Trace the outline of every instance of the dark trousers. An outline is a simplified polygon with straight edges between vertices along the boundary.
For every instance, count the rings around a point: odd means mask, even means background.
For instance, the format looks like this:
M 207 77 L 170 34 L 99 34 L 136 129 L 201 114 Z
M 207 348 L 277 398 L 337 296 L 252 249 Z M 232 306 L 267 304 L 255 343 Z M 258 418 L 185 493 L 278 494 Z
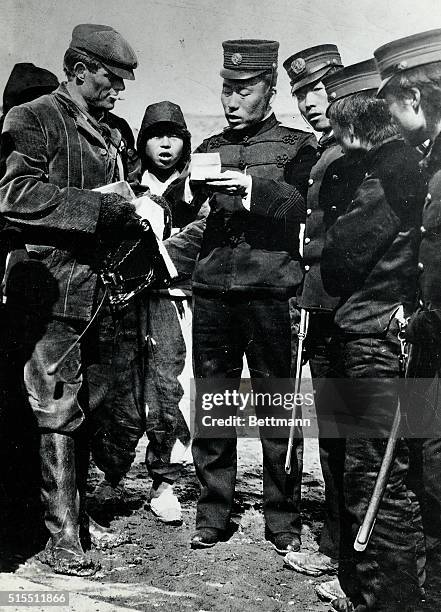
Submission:
M 145 339 L 147 331 L 146 309 L 139 295 L 120 313 L 105 317 L 98 331 L 97 346 L 100 347 L 101 359 L 88 368 L 88 386 L 90 390 L 91 426 L 92 431 L 91 442 L 92 456 L 96 464 L 105 474 L 107 481 L 116 486 L 129 470 L 135 457 L 137 444 L 145 429 L 144 377 L 145 349 Z
M 365 514 L 384 452 L 398 401 L 398 360 L 399 348 L 396 336 L 391 331 L 385 338 L 344 336 L 340 339 L 338 349 L 341 371 L 345 373 L 345 378 L 341 379 L 340 390 L 347 412 L 348 419 L 343 423 L 347 438 L 344 471 L 344 498 L 350 522 L 342 536 L 343 559 L 340 564 L 339 573 L 342 587 L 355 603 L 359 602 L 376 611 L 387 611 L 407 610 L 420 597 L 417 573 L 417 560 L 422 544 L 421 517 L 413 492 L 408 488 L 409 450 L 407 442 L 402 438 L 398 440 L 392 468 L 369 544 L 364 552 L 354 553 L 353 543 Z M 357 426 L 362 426 L 368 437 L 361 437 L 351 433 Z
M 96 367 L 89 374 L 89 386 L 101 389 L 104 394 L 101 405 L 92 414 L 94 434 L 92 438 L 92 455 L 97 465 L 105 474 L 108 481 L 115 485 L 127 474 L 136 455 L 136 448 L 140 438 L 146 432 L 149 440 L 145 461 L 149 475 L 156 483 L 165 482 L 173 483 L 178 479 L 182 468 L 182 463 L 171 462 L 171 452 L 178 437 L 185 444 L 189 443 L 189 430 L 178 406 L 184 392 L 178 378 L 185 365 L 185 347 L 177 311 L 171 298 L 148 294 L 135 298 L 115 320 L 112 325 L 102 327 L 100 340 L 109 348 L 113 346 L 114 359 Z M 146 419 L 146 405 L 148 414 Z
M 265 377 L 278 378 L 289 378 L 291 366 L 291 333 L 288 301 L 270 297 L 253 299 L 248 296 L 228 296 L 195 294 L 194 299 L 193 343 L 196 392 L 196 411 L 201 410 L 199 379 L 213 379 L 213 390 L 216 386 L 216 379 L 231 379 L 230 389 L 239 389 L 243 356 L 246 355 L 254 391 L 265 390 Z M 196 433 L 192 448 L 196 472 L 202 488 L 197 507 L 196 528 L 211 527 L 223 530 L 227 528 L 232 509 L 235 487 L 237 462 L 236 449 L 237 443 L 235 427 L 228 431 L 229 436 L 221 438 L 205 438 Z M 300 512 L 300 491 L 302 467 L 302 440 L 297 440 L 294 448 L 291 475 L 286 474 L 284 468 L 287 440 L 261 437 L 263 456 L 263 508 L 267 530 L 274 534 L 285 532 L 299 534 L 301 529 Z M 232 407 L 225 406 L 225 417 L 231 414 Z
M 172 450 L 178 438 L 187 447 L 190 441 L 190 433 L 179 406 L 184 390 L 178 378 L 185 366 L 186 349 L 179 318 L 184 316 L 182 300 L 174 300 L 169 296 L 151 295 L 149 299 L 148 310 L 149 331 L 148 356 L 145 378 L 146 401 L 148 412 L 146 429 L 149 442 L 146 452 L 145 462 L 149 474 L 154 481 L 173 483 L 179 478 L 182 468 L 182 463 L 172 460 Z
M 341 532 L 348 520 L 345 509 L 344 498 L 343 481 L 345 454 L 345 439 L 338 436 L 336 431 L 334 437 L 326 437 L 332 425 L 329 421 L 330 410 L 336 401 L 335 395 L 338 391 L 335 385 L 335 380 L 341 374 L 337 371 L 338 359 L 336 354 L 336 345 L 333 339 L 336 333 L 332 314 L 328 313 L 311 313 L 310 317 L 306 343 L 306 354 L 309 361 L 315 395 L 314 397 L 319 429 L 319 454 L 325 488 L 325 515 L 319 543 L 319 551 L 328 556 L 337 559 L 341 557 L 340 545 L 341 541 Z
M 415 491 L 421 507 L 425 542 L 425 562 L 424 566 L 426 595 L 429 609 L 434 611 L 441 609 L 441 439 L 441 358 L 439 345 L 433 344 L 429 346 L 419 345 L 412 346 L 408 366 L 408 387 L 407 402 L 405 407 L 408 441 L 410 448 L 410 463 L 409 486 Z

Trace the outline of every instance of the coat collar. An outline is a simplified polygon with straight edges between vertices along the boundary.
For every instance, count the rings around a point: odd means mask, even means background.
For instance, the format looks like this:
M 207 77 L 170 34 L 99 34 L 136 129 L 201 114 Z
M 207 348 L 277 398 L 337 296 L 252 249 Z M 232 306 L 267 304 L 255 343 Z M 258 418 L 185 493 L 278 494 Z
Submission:
M 244 129 L 236 130 L 226 127 L 223 132 L 223 137 L 230 142 L 239 142 L 246 138 L 248 139 L 262 134 L 271 129 L 279 123 L 275 116 L 274 112 L 272 112 L 261 121 Z
M 109 144 L 113 144 L 117 149 L 121 141 L 121 133 L 115 128 L 110 128 L 105 122 L 104 115 L 98 120 L 85 110 L 79 107 L 70 95 L 67 89 L 65 81 L 52 93 L 56 99 L 73 118 L 77 125 L 78 129 L 83 131 L 93 138 L 99 141 L 102 146 L 108 148 Z

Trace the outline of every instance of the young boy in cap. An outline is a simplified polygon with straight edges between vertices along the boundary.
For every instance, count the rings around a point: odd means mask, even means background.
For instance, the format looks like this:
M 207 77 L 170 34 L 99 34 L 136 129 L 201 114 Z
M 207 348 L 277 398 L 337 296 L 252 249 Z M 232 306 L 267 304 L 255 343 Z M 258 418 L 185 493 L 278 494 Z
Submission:
M 115 502 L 122 494 L 121 482 L 135 457 L 136 445 L 146 430 L 149 441 L 145 459 L 148 472 L 153 482 L 149 497 L 151 510 L 163 523 L 178 524 L 182 522 L 181 506 L 172 488 L 180 474 L 184 454 L 190 443 L 189 422 L 189 386 L 191 377 L 191 271 L 187 269 L 185 274 L 180 273 L 178 281 L 168 288 L 150 291 L 140 306 L 145 312 L 148 340 L 143 378 L 143 401 L 147 408 L 147 424 L 139 412 L 145 408 L 132 401 L 130 389 L 126 401 L 122 401 L 121 394 L 103 407 L 96 419 L 98 430 L 92 441 L 92 449 L 95 461 L 106 477 L 97 487 L 93 496 L 95 502 Z M 188 231 L 179 232 L 186 221 L 176 208 L 170 220 L 171 211 L 162 195 L 179 178 L 189 162 L 191 149 L 191 137 L 180 107 L 168 100 L 149 105 L 146 109 L 137 140 L 139 164 L 136 179 L 131 185 L 138 195 L 147 194 L 164 208 L 166 230 L 164 236 L 166 248 L 173 248 L 171 258 L 181 273 L 181 258 L 174 247 L 188 238 Z M 193 268 L 197 254 L 193 237 L 186 245 L 186 268 L 193 255 Z M 191 227 L 201 237 L 203 227 L 197 228 Z M 169 238 L 171 227 L 174 236 Z M 124 386 L 124 380 L 120 380 L 120 386 Z
M 365 172 L 347 209 L 327 231 L 321 264 L 325 286 L 330 293 L 341 297 L 334 319 L 337 332 L 334 341 L 337 346 L 335 367 L 339 377 L 337 385 L 344 404 L 337 423 L 340 435 L 347 437 L 344 470 L 344 499 L 350 520 L 342 534 L 342 556 L 339 567 L 340 583 L 348 597 L 336 599 L 332 606 L 337 611 L 364 610 L 388 611 L 407 610 L 417 603 L 419 596 L 416 553 L 421 544 L 417 506 L 407 485 L 408 463 L 408 447 L 404 439 L 398 439 L 389 478 L 371 538 L 365 551 L 354 554 L 352 545 L 362 522 L 380 465 L 398 403 L 398 387 L 400 346 L 395 313 L 401 305 L 406 313 L 412 308 L 415 298 L 416 269 L 415 264 L 419 233 L 419 220 L 424 194 L 424 184 L 418 168 L 419 154 L 397 138 L 386 104 L 375 97 L 379 79 L 373 59 L 347 67 L 324 79 L 330 102 L 328 114 L 334 134 L 347 156 L 357 157 Z
M 429 609 L 438 611 L 441 606 L 441 484 L 440 480 L 441 432 L 437 408 L 438 404 L 441 349 L 441 284 L 439 280 L 441 244 L 440 239 L 441 176 L 441 29 L 420 33 L 391 42 L 377 49 L 374 54 L 382 80 L 378 95 L 387 102 L 392 116 L 406 141 L 415 147 L 429 141 L 430 145 L 425 158 L 420 162 L 421 169 L 428 183 L 428 191 L 423 208 L 419 257 L 420 287 L 420 308 L 411 318 L 407 328 L 406 337 L 412 344 L 408 368 L 409 385 L 410 393 L 406 404 L 411 448 L 411 466 L 416 475 L 416 489 L 422 512 L 426 551 L 426 578 L 425 587 Z
M 193 277 L 194 305 L 193 345 L 196 388 L 196 421 L 203 413 L 200 402 L 204 387 L 212 390 L 239 389 L 243 357 L 246 354 L 254 391 L 263 391 L 275 377 L 289 379 L 291 372 L 291 331 L 288 299 L 294 295 L 301 280 L 297 236 L 305 212 L 304 199 L 308 175 L 315 156 L 315 138 L 305 132 L 283 126 L 277 120 L 271 108 L 276 89 L 278 42 L 261 40 L 233 40 L 224 42 L 224 64 L 221 74 L 223 81 L 221 99 L 228 126 L 223 132 L 205 140 L 196 152 L 219 153 L 223 172 L 219 177 L 208 178 L 203 184 L 203 190 L 211 195 L 209 202 L 210 208 L 200 254 Z M 223 427 L 222 438 L 197 426 L 192 449 L 196 470 L 201 486 L 197 509 L 196 528 L 191 544 L 195 549 L 213 546 L 228 534 L 234 497 L 236 473 L 236 431 L 234 427 Z M 291 476 L 283 470 L 288 440 L 269 437 L 261 433 L 263 453 L 263 503 L 267 537 L 280 554 L 300 547 L 300 516 L 299 512 L 302 444 L 297 439 Z M 224 417 L 235 413 L 237 406 L 222 406 Z
M 93 574 L 98 568 L 85 554 L 80 539 L 80 509 L 87 471 L 83 424 L 92 398 L 83 384 L 83 371 L 90 370 L 104 358 L 99 345 L 88 335 L 79 342 L 81 333 L 93 315 L 99 290 L 95 249 L 98 240 L 105 245 L 140 237 L 144 231 L 133 205 L 115 193 L 102 193 L 94 189 L 121 179 L 123 172 L 119 157 L 121 134 L 105 122 L 106 113 L 113 109 L 119 94 L 124 88 L 124 79 L 133 79 L 138 59 L 127 41 L 110 26 L 82 23 L 74 28 L 70 45 L 64 56 L 64 68 L 67 78 L 54 92 L 13 108 L 4 119 L 1 151 L 5 172 L 0 181 L 1 212 L 10 223 L 21 228 L 33 256 L 45 265 L 49 274 L 57 282 L 57 297 L 44 333 L 35 345 L 24 369 L 25 388 L 40 431 L 41 488 L 45 521 L 49 534 L 49 540 L 41 559 L 56 572 L 79 575 Z M 70 352 L 57 369 L 52 368 L 69 346 Z M 103 315 L 100 324 L 112 325 L 111 317 Z M 95 388 L 97 398 L 101 393 L 101 388 Z
M 332 392 L 332 380 L 325 384 L 323 379 L 335 377 L 334 362 L 335 355 L 331 354 L 332 338 L 335 331 L 333 317 L 340 298 L 331 295 L 324 289 L 320 266 L 325 231 L 347 207 L 358 179 L 358 164 L 352 165 L 343 156 L 343 150 L 336 141 L 327 115 L 328 97 L 322 78 L 343 68 L 337 47 L 331 43 L 305 49 L 290 56 L 283 64 L 290 78 L 291 92 L 296 99 L 301 114 L 315 130 L 322 133 L 317 150 L 317 159 L 312 169 L 308 183 L 307 206 L 303 249 L 304 281 L 297 302 L 299 307 L 310 312 L 309 323 L 305 344 L 305 355 L 309 362 L 315 388 L 315 405 L 319 418 L 319 428 L 322 407 L 325 419 Z M 318 552 L 289 552 L 285 559 L 286 563 L 295 570 L 313 576 L 337 573 L 340 554 L 340 532 L 345 520 L 342 484 L 345 449 L 343 439 L 326 437 L 322 434 L 319 439 L 320 458 L 325 484 L 326 513 Z M 320 596 L 333 599 L 342 593 L 337 579 L 316 585 Z

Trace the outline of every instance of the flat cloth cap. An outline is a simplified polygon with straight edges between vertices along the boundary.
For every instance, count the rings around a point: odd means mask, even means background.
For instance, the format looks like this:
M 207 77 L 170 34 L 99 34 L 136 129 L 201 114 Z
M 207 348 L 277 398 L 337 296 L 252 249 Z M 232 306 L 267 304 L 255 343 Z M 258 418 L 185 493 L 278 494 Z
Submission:
M 135 52 L 126 40 L 115 30 L 111 27 L 106 25 L 88 24 L 80 24 L 75 27 L 72 33 L 72 39 L 69 47 L 76 50 L 84 52 L 93 59 L 98 60 L 104 67 L 117 76 L 123 79 L 134 80 L 134 75 L 133 71 L 137 66 L 138 62 Z
M 434 29 L 399 39 L 391 42 L 380 47 L 374 51 L 374 56 L 377 63 L 377 68 L 381 76 L 382 81 L 378 91 L 379 94 L 392 77 L 408 69 L 430 63 L 441 61 L 441 29 Z
M 305 49 L 292 55 L 284 61 L 283 66 L 288 74 L 292 88 L 291 92 L 293 93 L 306 85 L 322 79 L 332 67 L 342 67 L 343 65 L 337 46 L 333 44 L 324 44 Z
M 236 80 L 250 79 L 263 73 L 270 70 L 275 70 L 277 67 L 279 42 L 269 40 L 244 39 L 240 40 L 227 40 L 222 43 L 224 54 L 224 60 L 223 67 L 220 72 L 220 77 Z
M 331 103 L 341 98 L 364 91 L 373 90 L 377 90 L 381 80 L 376 68 L 375 60 L 372 58 L 343 68 L 337 72 L 329 75 L 323 78 L 323 83 L 327 91 L 329 102 Z

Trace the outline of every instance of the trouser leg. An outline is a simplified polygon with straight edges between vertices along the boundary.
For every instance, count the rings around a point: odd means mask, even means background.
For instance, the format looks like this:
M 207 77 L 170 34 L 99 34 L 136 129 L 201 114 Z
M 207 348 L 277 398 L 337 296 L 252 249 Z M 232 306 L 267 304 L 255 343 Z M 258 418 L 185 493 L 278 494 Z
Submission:
M 189 443 L 189 431 L 179 407 L 184 391 L 179 378 L 185 366 L 186 351 L 177 308 L 169 296 L 151 296 L 149 306 L 149 330 L 148 363 L 146 371 L 146 401 L 148 413 L 146 430 L 149 441 L 145 460 L 148 472 L 154 483 L 167 482 L 171 484 L 179 478 L 182 467 L 181 462 L 172 460 L 172 452 L 179 435 L 184 436 L 184 441 Z
M 120 313 L 113 315 L 108 311 L 104 313 L 95 329 L 96 347 L 92 347 L 87 370 L 88 387 L 90 396 L 91 418 L 91 446 L 92 456 L 97 466 L 105 473 L 106 479 L 112 486 L 116 486 L 128 472 L 135 457 L 137 445 L 145 430 L 144 383 L 145 370 L 144 363 L 144 356 L 146 329 L 145 300 L 139 295 Z
M 226 387 L 225 379 L 230 379 L 227 386 L 231 390 L 239 387 L 242 368 L 243 342 L 237 319 L 236 306 L 230 302 L 219 297 L 213 298 L 195 294 L 193 329 L 193 347 L 196 390 L 195 419 L 198 424 L 203 414 L 202 403 L 202 395 L 205 390 L 224 392 Z M 227 528 L 232 509 L 236 479 L 237 458 L 236 451 L 236 428 L 223 428 L 223 438 L 210 438 L 205 436 L 203 430 L 196 430 L 192 448 L 194 462 L 201 489 L 197 507 L 196 528 L 211 527 L 223 530 Z M 225 405 L 224 412 L 226 417 L 231 413 Z
M 345 439 L 339 436 L 337 425 L 334 418 L 335 407 L 340 400 L 336 386 L 335 381 L 339 376 L 337 369 L 338 360 L 334 354 L 333 334 L 334 334 L 333 316 L 327 313 L 319 314 L 311 313 L 307 338 L 307 350 L 314 391 L 314 399 L 319 429 L 319 456 L 324 481 L 325 505 L 325 515 L 319 542 L 319 552 L 337 560 L 340 556 L 340 537 L 342 526 L 348 522 L 345 510 L 343 487 L 343 479 L 345 455 Z
M 269 298 L 251 300 L 242 310 L 242 325 L 247 331 L 247 339 L 246 353 L 254 392 L 284 391 L 291 374 L 291 358 L 293 354 L 292 345 L 297 343 L 297 338 L 291 336 L 291 322 L 288 301 Z M 301 529 L 300 508 L 302 467 L 303 461 L 303 438 L 295 438 L 291 461 L 291 471 L 288 475 L 285 470 L 285 463 L 287 448 L 287 439 L 273 437 L 270 431 L 261 430 L 261 439 L 263 454 L 263 505 L 266 527 L 272 534 L 289 533 L 300 535 Z M 262 407 L 256 406 L 256 417 L 271 416 Z M 274 379 L 283 379 L 278 389 L 274 383 Z
M 360 601 L 369 609 L 380 611 L 408 610 L 419 598 L 419 588 L 417 570 L 417 559 L 422 540 L 421 519 L 415 497 L 408 487 L 409 451 L 405 440 L 398 439 L 391 471 L 369 544 L 364 552 L 354 553 L 352 544 L 362 523 L 381 463 L 396 408 L 398 404 L 397 363 L 398 348 L 395 337 L 389 336 L 383 339 L 365 338 L 345 341 L 342 354 L 348 379 L 341 381 L 343 395 L 356 427 L 362 425 L 371 437 L 362 438 L 351 436 L 348 428 L 344 478 L 344 492 L 346 507 L 351 522 L 343 537 L 349 557 L 341 562 L 339 570 L 342 587 L 355 602 Z

